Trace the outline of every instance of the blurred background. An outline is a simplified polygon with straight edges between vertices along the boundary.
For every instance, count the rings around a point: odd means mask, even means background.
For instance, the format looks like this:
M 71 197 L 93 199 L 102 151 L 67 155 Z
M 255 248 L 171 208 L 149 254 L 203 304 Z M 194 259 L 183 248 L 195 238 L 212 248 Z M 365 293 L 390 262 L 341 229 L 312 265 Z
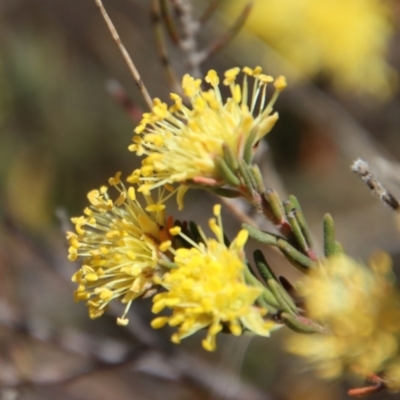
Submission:
M 101 185 L 118 170 L 127 176 L 140 162 L 127 149 L 145 104 L 96 7 L 93 0 L 1 0 L 0 7 L 0 349 L 0 398 L 5 400 L 34 399 L 106 400 L 111 399 L 346 399 L 346 389 L 361 382 L 320 382 L 301 361 L 284 353 L 282 341 L 287 333 L 283 331 L 269 339 L 220 337 L 216 354 L 201 350 L 199 336 L 190 337 L 179 348 L 169 342 L 170 331 L 154 332 L 148 327 L 150 304 L 146 299 L 135 303 L 127 329 L 115 325 L 115 309 L 99 320 L 89 320 L 84 304 L 74 304 L 72 297 L 74 286 L 69 279 L 79 266 L 68 262 L 65 236 L 70 216 L 80 215 L 87 202 L 86 192 Z M 359 156 L 367 161 L 376 175 L 396 195 L 400 195 L 400 95 L 399 91 L 400 51 L 400 3 L 395 0 L 258 0 L 249 13 L 249 3 L 243 0 L 205 1 L 104 0 L 107 8 L 152 97 L 166 99 L 174 85 L 173 70 L 178 83 L 185 72 L 200 75 L 212 67 L 221 73 L 232 66 L 263 66 L 265 72 L 274 76 L 285 75 L 289 85 L 275 105 L 281 117 L 257 156 L 268 187 L 276 188 L 283 197 L 290 193 L 298 196 L 317 243 L 321 242 L 322 216 L 329 211 L 336 221 L 338 238 L 349 254 L 363 261 L 375 250 L 384 249 L 400 264 L 400 232 L 393 213 L 379 202 L 350 170 L 351 163 Z M 192 190 L 187 196 L 185 210 L 180 216 L 203 224 L 210 217 L 215 198 Z M 278 274 L 295 280 L 297 276 L 274 251 L 264 250 Z M 157 25 L 157 6 L 170 4 L 174 25 L 165 24 L 165 14 Z M 234 237 L 241 223 L 226 210 L 225 225 Z M 241 206 L 252 219 L 260 218 Z M 176 213 L 175 204 L 171 204 L 171 213 Z

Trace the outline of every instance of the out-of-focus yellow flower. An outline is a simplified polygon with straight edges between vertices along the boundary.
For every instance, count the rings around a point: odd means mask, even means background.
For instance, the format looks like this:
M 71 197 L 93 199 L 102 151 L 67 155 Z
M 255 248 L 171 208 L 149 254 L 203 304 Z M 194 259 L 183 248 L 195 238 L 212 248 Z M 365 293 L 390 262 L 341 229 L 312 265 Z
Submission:
M 174 104 L 168 108 L 166 104 L 155 98 L 152 112 L 144 114 L 142 121 L 135 130 L 134 143 L 128 148 L 139 156 L 146 155 L 141 168 L 133 172 L 127 181 L 144 183 L 140 190 L 146 192 L 162 185 L 190 181 L 203 184 L 217 185 L 223 183 L 215 161 L 216 156 L 223 156 L 223 146 L 228 146 L 236 157 L 241 158 L 246 141 L 252 133 L 254 137 L 253 143 L 255 144 L 272 129 L 278 117 L 278 113 L 272 113 L 273 107 L 279 93 L 287 84 L 282 76 L 275 80 L 271 77 L 264 74 L 259 66 L 254 69 L 243 68 L 244 76 L 242 85 L 236 84 L 236 78 L 240 71 L 239 67 L 226 71 L 223 84 L 229 87 L 232 96 L 224 101 L 219 88 L 220 79 L 214 70 L 210 70 L 205 79 L 212 89 L 206 90 L 201 89 L 201 80 L 184 75 L 182 85 L 184 93 L 190 103 L 190 107 L 186 106 L 183 99 L 175 94 L 170 94 Z M 271 99 L 267 102 L 266 87 L 269 82 L 274 82 L 275 91 Z M 253 84 L 249 84 L 249 76 Z
M 271 321 L 265 321 L 263 317 L 267 311 L 255 305 L 255 301 L 261 293 L 262 289 L 251 286 L 246 283 L 244 275 L 245 268 L 243 248 L 247 239 L 248 234 L 246 230 L 241 230 L 229 247 L 225 246 L 222 224 L 220 216 L 220 206 L 215 206 L 214 213 L 218 220 L 211 219 L 209 224 L 217 239 L 206 238 L 202 231 L 203 243 L 193 243 L 186 237 L 193 247 L 176 249 L 174 261 L 178 265 L 159 280 L 160 284 L 166 288 L 168 292 L 156 294 L 153 299 L 154 304 L 152 311 L 158 313 L 167 307 L 172 309 L 172 315 L 155 318 L 152 322 L 153 328 L 160 328 L 167 323 L 171 326 L 179 326 L 178 331 L 171 338 L 173 342 L 178 343 L 184 338 L 203 328 L 208 328 L 207 336 L 202 342 L 203 347 L 210 352 L 216 348 L 216 336 L 225 326 L 233 335 L 240 335 L 244 328 L 259 335 L 268 336 L 277 325 Z M 183 235 L 174 227 L 170 233 Z
M 390 256 L 382 252 L 371 261 L 370 269 L 343 255 L 333 257 L 323 262 L 300 287 L 300 292 L 304 297 L 308 316 L 326 327 L 328 333 L 322 334 L 292 336 L 288 343 L 289 351 L 306 358 L 315 365 L 318 373 L 325 378 L 334 378 L 347 371 L 358 376 L 364 377 L 372 373 L 385 373 L 386 369 L 392 369 L 391 387 L 400 386 L 400 377 L 399 368 L 395 371 L 395 359 L 399 356 L 400 332 L 400 299 L 392 283 Z
M 354 89 L 360 92 L 369 92 L 380 97 L 386 97 L 393 92 L 395 80 L 394 70 L 389 66 L 385 59 L 389 39 L 392 34 L 390 0 L 275 0 L 258 0 L 247 21 L 246 27 L 264 40 L 287 61 L 297 68 L 300 77 L 311 77 L 320 73 L 329 75 L 338 88 L 346 91 Z M 245 0 L 232 0 L 227 3 L 234 16 L 246 2 Z
M 117 319 L 118 324 L 125 325 L 129 322 L 126 316 L 132 301 L 139 296 L 149 296 L 154 294 L 154 276 L 162 271 L 157 263 L 163 255 L 159 247 L 162 242 L 168 239 L 168 233 L 166 228 L 164 199 L 160 196 L 158 201 L 154 201 L 150 195 L 144 195 L 146 206 L 142 206 L 136 198 L 135 188 L 131 187 L 127 188 L 120 180 L 120 172 L 115 177 L 110 179 L 109 183 L 119 191 L 119 197 L 114 201 L 109 198 L 106 186 L 89 192 L 88 196 L 91 206 L 85 209 L 84 216 L 72 218 L 77 233 L 68 232 L 67 237 L 70 243 L 69 258 L 72 262 L 78 258 L 83 264 L 79 271 L 74 274 L 72 280 L 79 285 L 74 295 L 76 301 L 87 301 L 90 318 L 96 318 L 102 315 L 110 301 L 119 298 L 126 306 L 123 316 Z

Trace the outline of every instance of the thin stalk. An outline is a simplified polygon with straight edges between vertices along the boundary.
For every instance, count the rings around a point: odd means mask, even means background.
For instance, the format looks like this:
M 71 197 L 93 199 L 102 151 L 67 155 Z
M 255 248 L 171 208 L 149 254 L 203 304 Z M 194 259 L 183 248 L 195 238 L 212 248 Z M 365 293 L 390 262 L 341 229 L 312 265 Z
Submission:
M 151 110 L 153 106 L 153 102 L 145 86 L 137 69 L 125 47 L 122 42 L 118 33 L 113 23 L 105 9 L 101 0 L 94 0 L 101 13 L 104 20 L 108 28 L 113 39 L 120 51 L 131 73 L 131 74 L 145 101 L 150 110 Z

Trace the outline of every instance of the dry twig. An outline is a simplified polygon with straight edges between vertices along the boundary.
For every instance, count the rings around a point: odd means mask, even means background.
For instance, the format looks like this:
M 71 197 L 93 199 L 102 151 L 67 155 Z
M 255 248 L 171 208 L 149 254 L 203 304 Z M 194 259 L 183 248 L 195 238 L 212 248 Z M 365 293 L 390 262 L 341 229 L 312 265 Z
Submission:
M 199 57 L 199 62 L 200 64 L 209 59 L 229 44 L 240 31 L 244 25 L 251 11 L 253 5 L 253 1 L 248 1 L 242 11 L 232 25 L 223 36 L 212 43 L 205 49 L 201 52 L 201 57 Z
M 173 22 L 170 16 L 166 17 L 165 16 L 166 11 L 162 12 L 160 5 L 160 0 L 152 0 L 151 9 L 151 13 L 156 41 L 157 48 L 162 66 L 165 68 L 167 77 L 171 88 L 175 92 L 180 94 L 182 90 L 181 89 L 178 83 L 178 79 L 173 68 L 169 59 L 165 40 L 164 39 L 163 28 L 161 23 L 162 17 L 167 18 L 166 21 L 167 29 L 170 34 L 170 36 L 175 43 L 179 43 L 179 38 L 177 35 L 175 28 L 172 28 Z
M 382 202 L 394 210 L 398 211 L 400 207 L 400 203 L 384 186 L 374 175 L 369 168 L 369 164 L 361 159 L 357 159 L 353 164 L 351 168 L 354 173 L 355 173 L 364 181 L 374 194 L 378 196 Z
M 95 2 L 100 11 L 112 37 L 119 49 L 130 71 L 137 86 L 141 92 L 144 99 L 149 109 L 152 109 L 153 103 L 151 98 L 145 86 L 137 69 L 125 47 L 122 42 L 114 25 L 107 13 L 103 5 L 101 0 L 95 0 Z

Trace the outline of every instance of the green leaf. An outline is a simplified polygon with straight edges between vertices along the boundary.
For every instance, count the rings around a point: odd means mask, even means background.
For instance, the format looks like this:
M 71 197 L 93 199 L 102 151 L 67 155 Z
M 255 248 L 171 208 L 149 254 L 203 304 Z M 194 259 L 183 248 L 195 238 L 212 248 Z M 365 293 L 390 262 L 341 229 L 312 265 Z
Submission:
M 244 161 L 248 164 L 250 164 L 253 158 L 253 154 L 254 152 L 253 150 L 254 146 L 258 133 L 258 127 L 254 127 L 250 132 L 245 143 L 244 149 L 243 156 Z
M 323 222 L 324 244 L 324 253 L 325 257 L 330 257 L 338 254 L 342 254 L 343 252 L 342 246 L 336 241 L 335 236 L 335 228 L 333 218 L 329 213 L 324 216 Z
M 233 151 L 231 147 L 226 144 L 223 144 L 223 157 L 225 161 L 231 170 L 232 172 L 236 172 L 238 169 L 238 161 L 236 156 Z
M 282 205 L 282 203 L 276 191 L 272 189 L 267 189 L 263 195 L 264 202 L 263 203 L 265 213 L 268 218 L 268 210 L 273 215 L 269 217 L 274 224 L 283 224 L 286 220 L 285 215 L 285 211 Z
M 289 198 L 290 201 L 293 206 L 295 215 L 301 229 L 306 241 L 309 248 L 313 248 L 312 236 L 305 218 L 298 200 L 294 195 L 290 195 Z
M 321 326 L 312 321 L 300 316 L 295 316 L 285 312 L 281 314 L 281 317 L 286 326 L 287 326 L 294 331 L 300 333 L 307 334 L 318 333 L 322 333 L 326 330 Z
M 259 271 L 261 276 L 264 280 L 266 283 L 269 279 L 273 279 L 277 280 L 276 276 L 275 275 L 266 260 L 262 252 L 263 251 L 256 249 L 253 254 L 254 260 L 258 270 Z
M 239 172 L 243 182 L 247 189 L 248 193 L 253 193 L 257 186 L 256 182 L 252 174 L 251 170 L 244 160 L 240 160 L 239 163 Z
M 218 156 L 216 156 L 214 160 L 216 165 L 218 169 L 219 174 L 221 175 L 224 181 L 225 182 L 231 186 L 236 187 L 240 185 L 240 181 L 238 177 L 236 176 L 234 171 L 232 171 L 226 162 L 222 157 Z
M 303 273 L 307 273 L 311 269 L 315 268 L 314 262 L 308 257 L 300 252 L 291 245 L 285 240 L 281 238 L 279 238 L 276 243 L 279 248 L 289 261 L 298 269 Z
M 242 228 L 248 231 L 250 237 L 262 243 L 271 245 L 276 246 L 277 244 L 277 236 L 269 233 L 264 232 L 248 224 L 242 224 Z

